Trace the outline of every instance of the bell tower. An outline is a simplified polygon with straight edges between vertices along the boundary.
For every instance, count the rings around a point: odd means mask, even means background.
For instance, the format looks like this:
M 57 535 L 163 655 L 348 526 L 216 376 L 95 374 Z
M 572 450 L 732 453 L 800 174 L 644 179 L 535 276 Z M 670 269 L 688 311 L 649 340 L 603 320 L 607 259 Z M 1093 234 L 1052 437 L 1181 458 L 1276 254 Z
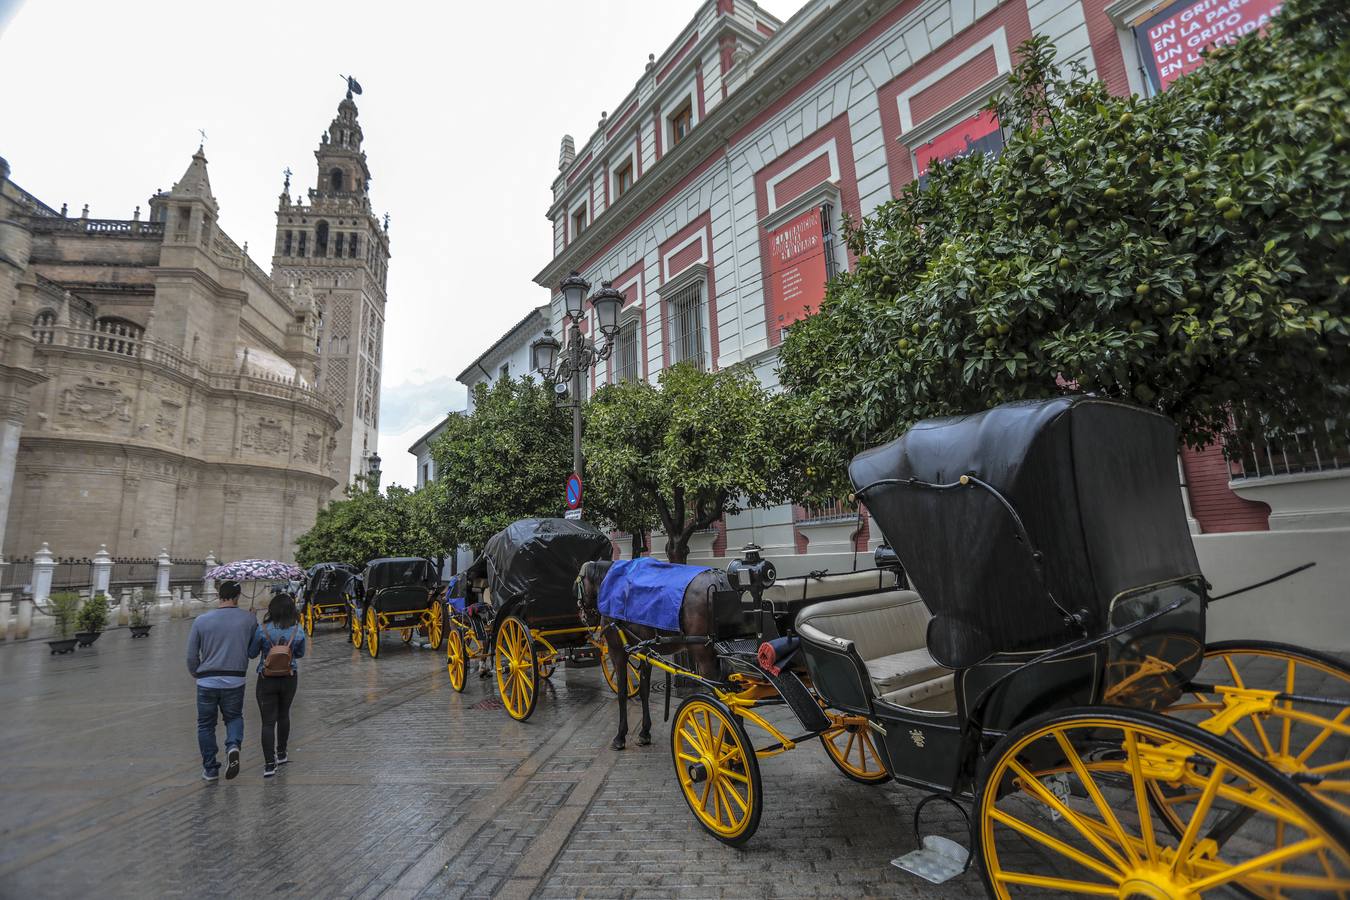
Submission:
M 354 95 L 362 93 L 359 83 L 348 77 L 348 89 L 315 152 L 316 174 L 306 196 L 291 190 L 291 169 L 287 168 L 277 210 L 277 229 L 272 272 L 275 282 L 298 290 L 302 284 L 311 289 L 320 320 L 317 332 L 317 388 L 336 404 L 344 426 L 338 431 L 331 475 L 343 486 L 365 472 L 377 449 L 380 381 L 389 251 L 388 216 L 381 222 L 371 210 L 369 173 Z

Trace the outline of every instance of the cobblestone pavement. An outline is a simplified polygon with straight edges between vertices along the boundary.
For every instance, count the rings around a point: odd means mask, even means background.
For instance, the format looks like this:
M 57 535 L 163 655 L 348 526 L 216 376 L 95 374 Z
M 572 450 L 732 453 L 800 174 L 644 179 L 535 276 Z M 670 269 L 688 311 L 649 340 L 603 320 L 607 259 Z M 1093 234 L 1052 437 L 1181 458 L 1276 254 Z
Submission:
M 493 705 L 491 681 L 471 677 L 463 695 L 450 689 L 441 654 L 406 646 L 390 636 L 376 662 L 358 654 L 334 626 L 321 626 L 302 668 L 287 766 L 276 779 L 262 779 L 257 709 L 249 686 L 242 774 L 233 782 L 203 783 L 195 738 L 194 688 L 182 663 L 187 622 L 159 623 L 147 641 L 115 629 L 75 655 L 49 656 L 43 642 L 0 645 L 0 897 L 120 897 L 285 894 L 322 897 L 610 897 L 979 896 L 983 892 L 974 873 L 938 888 L 891 867 L 889 860 L 914 846 L 909 823 L 920 793 L 893 785 L 867 787 L 844 780 L 816 745 L 763 761 L 765 812 L 759 831 L 744 851 L 724 847 L 700 831 L 687 811 L 674 782 L 660 695 L 653 695 L 654 745 L 617 753 L 608 749 L 617 709 L 598 669 L 559 669 L 528 723 L 515 723 Z

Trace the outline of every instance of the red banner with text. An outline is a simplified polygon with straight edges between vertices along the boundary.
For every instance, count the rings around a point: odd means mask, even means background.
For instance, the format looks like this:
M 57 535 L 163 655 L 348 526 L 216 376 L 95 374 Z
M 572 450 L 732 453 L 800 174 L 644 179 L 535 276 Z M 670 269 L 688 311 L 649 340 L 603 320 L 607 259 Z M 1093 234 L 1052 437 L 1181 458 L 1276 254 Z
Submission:
M 770 286 L 768 310 L 768 321 L 771 343 L 778 344 L 786 327 L 818 310 L 826 292 L 827 269 L 820 208 L 814 208 L 770 232 Z
M 1142 61 L 1155 90 L 1161 92 L 1178 78 L 1200 67 L 1203 61 L 1201 54 L 1205 49 L 1220 44 L 1228 44 L 1251 32 L 1263 30 L 1282 7 L 1282 0 L 1180 0 L 1165 7 L 1136 26 L 1134 30 Z

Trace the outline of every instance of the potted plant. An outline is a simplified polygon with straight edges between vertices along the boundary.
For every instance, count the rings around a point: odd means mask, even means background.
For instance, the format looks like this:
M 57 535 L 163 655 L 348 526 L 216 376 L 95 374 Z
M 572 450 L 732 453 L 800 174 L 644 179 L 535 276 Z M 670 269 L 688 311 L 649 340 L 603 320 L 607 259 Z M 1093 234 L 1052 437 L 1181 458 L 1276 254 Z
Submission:
M 52 655 L 74 652 L 78 639 L 70 636 L 79 609 L 79 595 L 68 592 L 54 593 L 49 597 L 46 612 L 53 617 L 55 639 L 47 641 Z
M 130 608 L 130 630 L 132 639 L 148 636 L 151 628 L 150 615 L 151 600 L 143 595 L 133 601 Z
M 92 645 L 98 638 L 107 624 L 107 601 L 105 596 L 101 593 L 92 597 L 80 608 L 76 622 L 77 631 L 76 636 L 79 646 L 86 647 Z

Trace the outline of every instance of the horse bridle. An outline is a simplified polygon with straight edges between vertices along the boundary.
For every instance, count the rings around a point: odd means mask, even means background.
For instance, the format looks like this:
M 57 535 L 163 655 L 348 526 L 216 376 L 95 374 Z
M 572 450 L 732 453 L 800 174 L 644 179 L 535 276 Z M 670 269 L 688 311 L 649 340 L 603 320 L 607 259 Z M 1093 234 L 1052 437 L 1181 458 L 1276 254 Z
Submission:
M 588 609 L 585 603 L 585 580 L 591 570 L 592 562 L 588 561 L 583 564 L 573 584 L 573 594 L 576 601 L 581 621 L 588 627 L 593 627 L 596 623 L 592 620 Z

